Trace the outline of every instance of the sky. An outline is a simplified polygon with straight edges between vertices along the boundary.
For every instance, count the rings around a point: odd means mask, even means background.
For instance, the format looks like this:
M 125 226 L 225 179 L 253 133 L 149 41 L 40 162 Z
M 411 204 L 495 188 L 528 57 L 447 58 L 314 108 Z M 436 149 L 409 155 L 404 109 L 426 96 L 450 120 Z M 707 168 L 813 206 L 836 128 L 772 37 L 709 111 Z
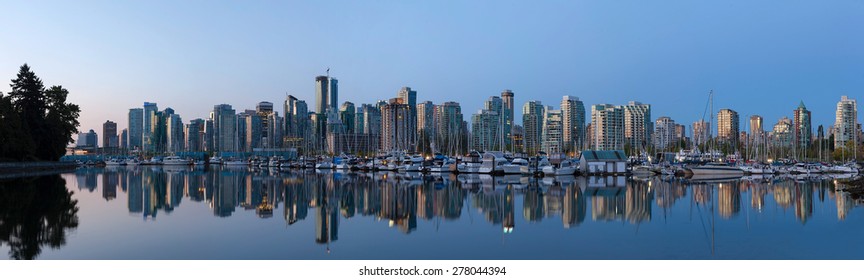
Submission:
M 864 102 L 864 1 L 656 1 L 156 1 L 0 1 L 3 12 L 0 28 L 0 79 L 12 80 L 22 64 L 27 63 L 46 85 L 62 85 L 70 91 L 69 101 L 81 105 L 80 131 L 96 130 L 99 134 L 106 119 L 118 123 L 118 131 L 128 126 L 128 110 L 149 102 L 174 109 L 186 121 L 207 117 L 215 104 L 231 104 L 236 110 L 253 109 L 260 100 L 281 104 L 289 93 L 315 107 L 314 77 L 329 71 L 339 82 L 339 102 L 368 103 L 394 97 L 400 88 L 407 85 L 418 92 L 417 101 L 458 101 L 467 121 L 489 97 L 509 88 L 515 93 L 516 123 L 521 123 L 521 106 L 531 99 L 559 108 L 564 94 L 582 99 L 590 119 L 591 104 L 624 104 L 634 100 L 652 105 L 652 120 L 664 115 L 687 125 L 711 114 L 705 111 L 709 91 L 714 90 L 714 111 L 728 107 L 740 113 L 742 131 L 747 129 L 746 119 L 755 113 L 764 117 L 767 130 L 783 116 L 789 117 L 802 100 L 812 113 L 813 127 L 833 124 L 836 104 L 844 94 Z M 0 83 L 0 92 L 11 91 L 8 83 Z

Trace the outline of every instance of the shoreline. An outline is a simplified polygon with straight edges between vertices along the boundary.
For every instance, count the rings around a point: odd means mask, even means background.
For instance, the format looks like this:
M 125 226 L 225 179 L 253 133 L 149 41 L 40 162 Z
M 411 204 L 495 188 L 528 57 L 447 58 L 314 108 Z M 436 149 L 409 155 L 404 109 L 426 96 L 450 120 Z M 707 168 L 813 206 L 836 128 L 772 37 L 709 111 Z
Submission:
M 46 175 L 60 173 L 67 171 L 72 171 L 77 168 L 77 164 L 74 162 L 4 162 L 0 163 L 0 178 L 10 178 L 34 176 Z

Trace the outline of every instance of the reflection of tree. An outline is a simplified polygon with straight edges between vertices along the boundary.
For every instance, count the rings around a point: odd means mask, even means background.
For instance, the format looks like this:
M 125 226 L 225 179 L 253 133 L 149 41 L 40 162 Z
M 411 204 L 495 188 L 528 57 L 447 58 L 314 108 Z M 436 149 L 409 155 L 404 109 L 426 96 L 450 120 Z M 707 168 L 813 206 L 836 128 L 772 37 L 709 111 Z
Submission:
M 72 192 L 66 189 L 65 181 L 58 175 L 0 181 L 0 244 L 7 243 L 10 248 L 10 258 L 17 259 L 35 259 L 41 252 L 41 247 L 47 245 L 53 248 L 58 248 L 66 243 L 65 237 L 67 229 L 73 229 L 78 227 L 77 206 L 77 200 L 72 200 Z

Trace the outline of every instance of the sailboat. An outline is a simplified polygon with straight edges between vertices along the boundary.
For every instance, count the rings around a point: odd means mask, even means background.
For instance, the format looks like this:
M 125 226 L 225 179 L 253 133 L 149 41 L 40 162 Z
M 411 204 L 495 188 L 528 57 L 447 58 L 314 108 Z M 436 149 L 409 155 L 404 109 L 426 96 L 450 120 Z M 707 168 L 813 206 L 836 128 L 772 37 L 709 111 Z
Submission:
M 689 168 L 694 177 L 701 177 L 705 178 L 710 177 L 740 177 L 744 175 L 744 171 L 737 167 L 731 166 L 725 163 L 715 162 L 710 162 L 704 165 L 691 167 Z M 711 115 L 708 119 L 713 119 L 713 90 L 709 92 L 709 102 Z M 710 126 L 707 130 L 711 131 Z M 704 122 L 704 113 L 702 122 Z M 713 158 L 713 152 L 712 154 L 712 160 Z M 708 150 L 714 152 L 710 149 Z

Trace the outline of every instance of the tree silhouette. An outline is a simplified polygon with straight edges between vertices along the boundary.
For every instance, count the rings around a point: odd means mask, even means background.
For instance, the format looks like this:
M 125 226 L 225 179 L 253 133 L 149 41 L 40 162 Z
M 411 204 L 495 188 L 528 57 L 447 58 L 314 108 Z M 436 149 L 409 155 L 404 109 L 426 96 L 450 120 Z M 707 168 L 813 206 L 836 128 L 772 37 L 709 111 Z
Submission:
M 72 141 L 72 137 L 77 131 L 80 109 L 78 105 L 67 102 L 68 90 L 60 86 L 52 86 L 46 90 L 42 82 L 26 63 L 20 67 L 19 73 L 10 85 L 12 91 L 8 93 L 8 97 L 0 96 L 0 138 L 4 140 L 0 146 L 0 159 L 25 160 L 58 160 L 65 152 L 66 145 Z
M 77 215 L 78 210 L 77 201 L 72 199 L 72 192 L 66 189 L 66 181 L 58 175 L 51 175 L 32 178 L 20 178 L 8 180 L 0 180 L 0 244 L 6 243 L 10 248 L 9 256 L 13 259 L 34 259 L 42 252 L 42 247 L 46 245 L 52 248 L 58 248 L 66 243 L 66 231 L 77 228 L 79 222 Z

